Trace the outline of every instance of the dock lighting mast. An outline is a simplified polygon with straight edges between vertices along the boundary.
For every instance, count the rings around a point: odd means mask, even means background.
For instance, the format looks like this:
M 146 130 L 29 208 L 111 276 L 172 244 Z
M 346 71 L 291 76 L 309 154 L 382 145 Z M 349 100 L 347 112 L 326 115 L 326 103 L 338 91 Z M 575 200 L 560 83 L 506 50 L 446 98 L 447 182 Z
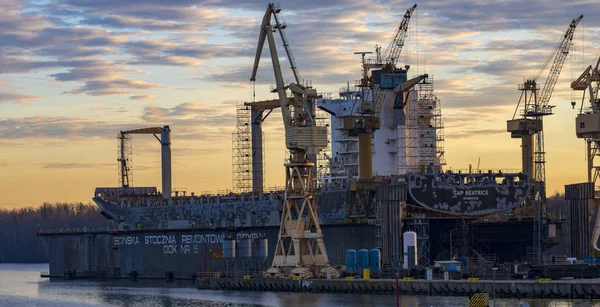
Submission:
M 594 160 L 600 153 L 600 98 L 599 94 L 600 86 L 600 73 L 599 69 L 600 63 L 600 49 L 599 52 L 599 57 L 594 66 L 590 65 L 581 75 L 578 79 L 572 82 L 571 89 L 583 92 L 579 114 L 576 119 L 576 131 L 577 137 L 585 139 L 586 143 L 587 161 L 588 163 L 587 168 L 588 182 L 593 182 L 595 187 L 600 175 L 600 166 L 594 164 Z M 589 96 L 589 104 L 584 108 L 586 97 L 586 92 Z M 572 102 L 572 106 L 575 107 L 576 102 Z
M 324 243 L 316 206 L 317 194 L 315 193 L 313 176 L 314 164 L 308 160 L 309 155 L 315 155 L 327 146 L 327 128 L 316 126 L 311 114 L 306 108 L 307 100 L 317 98 L 317 92 L 314 88 L 299 83 L 296 65 L 292 62 L 292 67 L 297 83 L 284 84 L 273 32 L 278 30 L 283 38 L 286 51 L 290 57 L 289 46 L 282 32 L 285 27 L 276 17 L 281 10 L 278 5 L 269 2 L 262 22 L 251 80 L 255 81 L 258 67 L 265 39 L 268 43 L 276 84 L 275 90 L 278 95 L 285 132 L 285 141 L 290 153 L 289 161 L 285 163 L 286 173 L 286 183 L 284 197 L 284 202 L 277 244 L 271 268 L 267 270 L 265 277 L 295 276 L 302 278 L 309 278 L 315 275 L 322 277 L 329 272 L 333 278 L 339 273 L 330 266 Z M 287 90 L 291 91 L 293 97 L 288 99 Z M 270 22 L 275 18 L 275 26 Z
M 130 183 L 130 165 L 127 164 L 129 160 L 128 153 L 126 149 L 126 143 L 129 139 L 128 136 L 135 134 L 152 134 L 161 143 L 161 158 L 162 180 L 162 194 L 165 199 L 170 198 L 172 189 L 171 174 L 171 138 L 170 133 L 171 131 L 169 126 L 162 127 L 156 127 L 137 129 L 124 131 L 120 131 L 118 139 L 119 139 L 120 156 L 118 159 L 120 167 L 120 178 L 123 188 L 128 188 Z M 160 134 L 160 138 L 156 136 Z
M 511 138 L 521 138 L 522 156 L 522 165 L 523 171 L 532 183 L 528 205 L 537 205 L 534 219 L 534 248 L 537 264 L 541 263 L 542 256 L 543 216 L 546 206 L 545 177 L 545 157 L 543 127 L 543 117 L 553 114 L 552 110 L 554 106 L 549 104 L 553 91 L 569 51 L 575 30 L 583 15 L 572 21 L 550 56 L 542 63 L 534 75 L 519 86 L 521 95 L 513 116 L 512 120 L 507 121 L 507 131 L 511 133 Z M 539 88 L 536 80 L 546 68 L 552 59 L 554 59 L 542 91 L 538 94 Z M 520 118 L 516 118 L 521 105 Z

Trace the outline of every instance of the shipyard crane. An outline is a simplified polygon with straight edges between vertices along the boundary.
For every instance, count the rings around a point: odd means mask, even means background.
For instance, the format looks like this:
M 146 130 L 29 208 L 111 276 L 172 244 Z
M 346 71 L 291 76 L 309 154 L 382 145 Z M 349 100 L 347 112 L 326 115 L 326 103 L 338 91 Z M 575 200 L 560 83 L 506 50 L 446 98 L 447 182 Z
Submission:
M 598 51 L 599 57 L 594 66 L 589 65 L 579 78 L 571 83 L 571 89 L 583 92 L 579 113 L 576 119 L 576 133 L 578 138 L 582 138 L 586 140 L 587 163 L 588 161 L 587 170 L 588 182 L 593 182 L 595 187 L 600 175 L 600 166 L 596 166 L 594 162 L 596 156 L 600 155 L 600 99 L 599 95 L 600 83 L 600 73 L 599 69 L 600 63 L 600 50 Z M 584 108 L 586 98 L 586 94 L 589 95 L 588 100 L 589 104 Z M 576 102 L 572 102 L 572 106 L 575 107 Z
M 116 160 L 119 162 L 120 170 L 120 179 L 122 188 L 129 188 L 130 184 L 131 169 L 128 163 L 131 159 L 127 144 L 130 140 L 130 135 L 137 134 L 152 134 L 158 140 L 161 145 L 161 159 L 162 181 L 162 196 L 166 199 L 171 197 L 172 184 L 171 181 L 171 138 L 170 133 L 171 131 L 169 126 L 162 127 L 154 127 L 120 131 L 118 136 L 119 144 L 119 158 Z
M 386 93 L 390 91 L 396 93 L 396 99 L 400 106 L 400 101 L 404 101 L 404 93 L 423 79 L 422 76 L 406 81 L 406 70 L 397 69 L 396 65 L 406 38 L 410 19 L 417 5 L 416 4 L 407 10 L 393 39 L 388 46 L 385 62 L 381 60 L 380 48 L 376 45 L 377 60 L 372 62 L 365 59 L 365 55 L 372 52 L 354 52 L 362 55 L 362 77 L 358 84 L 362 92 L 358 112 L 352 110 L 352 114 L 357 114 L 345 117 L 343 129 L 348 131 L 348 135 L 358 137 L 359 165 L 359 180 L 350 184 L 351 195 L 349 200 L 351 217 L 361 217 L 372 214 L 372 208 L 368 208 L 378 184 L 373 181 L 373 154 L 371 142 L 373 133 L 380 128 L 381 124 L 379 115 L 385 100 Z M 411 82 L 412 86 L 404 88 L 398 88 L 403 82 Z M 406 69 L 410 68 L 407 64 Z
M 519 86 L 521 95 L 513 116 L 512 120 L 507 121 L 507 131 L 511 133 L 511 138 L 521 138 L 522 156 L 522 165 L 523 171 L 532 183 L 532 188 L 526 205 L 535 205 L 534 230 L 534 248 L 538 264 L 542 258 L 543 216 L 546 206 L 545 177 L 545 159 L 543 125 L 543 117 L 554 114 L 551 110 L 555 107 L 549 104 L 553 91 L 569 51 L 575 30 L 583 15 L 577 18 L 573 19 L 550 56 L 542 63 L 536 73 Z M 553 58 L 548 77 L 540 94 L 537 79 L 546 68 Z M 522 106 L 520 118 L 516 118 L 520 106 Z
M 594 66 L 591 65 L 587 67 L 580 77 L 571 83 L 571 89 L 583 92 L 579 112 L 576 118 L 576 134 L 578 138 L 583 138 L 586 142 L 587 174 L 587 182 L 592 183 L 593 193 L 584 208 L 591 211 L 596 209 L 600 206 L 599 199 L 595 197 L 595 192 L 600 174 L 600 166 L 596 165 L 595 158 L 600 155 L 600 70 L 600 48 L 597 55 L 598 58 Z M 596 253 L 600 252 L 598 241 L 600 237 L 600 219 L 595 215 L 589 215 L 589 222 L 592 229 L 592 232 L 589 244 L 593 248 L 590 250 L 584 250 L 585 256 L 589 252 Z M 571 103 L 574 109 L 577 102 L 574 101 Z M 586 94 L 590 96 L 587 98 L 588 104 L 585 103 L 586 99 Z M 588 238 L 584 232 L 581 237 Z M 581 222 L 588 223 L 587 218 Z
M 290 154 L 289 161 L 285 164 L 286 170 L 286 183 L 279 235 L 271 267 L 267 271 L 264 277 L 271 277 L 292 276 L 302 278 L 309 278 L 315 275 L 322 277 L 329 273 L 334 277 L 338 275 L 337 271 L 329 265 L 329 261 L 324 243 L 316 206 L 317 195 L 314 190 L 313 172 L 314 164 L 308 160 L 308 155 L 316 154 L 327 146 L 327 132 L 325 127 L 316 126 L 305 106 L 307 99 L 313 99 L 317 97 L 317 90 L 297 83 L 284 84 L 273 33 L 276 29 L 282 32 L 283 28 L 277 21 L 275 29 L 271 23 L 272 18 L 281 10 L 279 6 L 273 3 L 269 3 L 262 21 L 252 75 L 250 80 L 255 81 L 259 62 L 265 40 L 268 42 L 276 84 L 276 90 L 279 100 L 285 132 L 285 142 Z M 287 90 L 291 91 L 293 98 L 288 100 Z M 297 78 L 297 71 L 292 63 L 292 68 Z

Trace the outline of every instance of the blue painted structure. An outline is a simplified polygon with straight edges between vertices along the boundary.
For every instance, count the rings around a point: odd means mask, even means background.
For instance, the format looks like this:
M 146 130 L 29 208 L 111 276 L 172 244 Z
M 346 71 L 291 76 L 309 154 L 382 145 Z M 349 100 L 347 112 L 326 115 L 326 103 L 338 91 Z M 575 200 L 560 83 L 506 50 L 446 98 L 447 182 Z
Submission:
M 369 251 L 369 256 L 370 268 L 372 273 L 380 273 L 381 271 L 381 253 L 379 249 L 374 248 Z
M 351 273 L 356 272 L 357 266 L 357 251 L 353 249 L 347 249 L 345 253 L 345 260 L 346 272 L 347 272 Z
M 358 252 L 358 267 L 361 273 L 363 269 L 369 269 L 369 251 L 366 249 L 360 249 Z

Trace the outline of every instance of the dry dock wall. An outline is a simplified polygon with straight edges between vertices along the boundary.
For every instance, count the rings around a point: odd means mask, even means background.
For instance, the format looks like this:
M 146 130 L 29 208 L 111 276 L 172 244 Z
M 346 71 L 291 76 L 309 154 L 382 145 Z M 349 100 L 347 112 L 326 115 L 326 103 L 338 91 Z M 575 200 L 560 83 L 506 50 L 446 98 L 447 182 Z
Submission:
M 279 228 L 275 227 L 247 228 L 241 231 L 213 230 L 198 230 L 194 229 L 171 231 L 167 230 L 105 233 L 94 232 L 72 234 L 44 234 L 39 237 L 46 241 L 47 253 L 50 265 L 49 270 L 50 276 L 63 278 L 66 272 L 75 272 L 75 278 L 129 278 L 131 272 L 137 272 L 137 278 L 157 278 L 164 279 L 168 272 L 172 272 L 174 279 L 191 278 L 192 273 L 203 272 L 221 272 L 231 276 L 241 276 L 268 268 L 272 260 L 271 252 L 275 250 Z M 343 264 L 345 249 L 374 248 L 376 227 L 367 225 L 328 225 L 322 227 L 330 261 L 334 265 Z M 267 237 L 269 255 L 268 259 L 252 257 L 248 258 L 222 259 L 223 240 L 228 237 L 235 239 Z

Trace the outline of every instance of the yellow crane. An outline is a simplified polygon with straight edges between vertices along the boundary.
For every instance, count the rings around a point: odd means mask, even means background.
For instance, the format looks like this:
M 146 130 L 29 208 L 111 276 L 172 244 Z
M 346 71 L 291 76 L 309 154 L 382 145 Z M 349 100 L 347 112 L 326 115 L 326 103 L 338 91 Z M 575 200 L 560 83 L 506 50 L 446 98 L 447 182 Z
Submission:
M 407 72 L 396 67 L 407 36 L 410 19 L 416 8 L 416 3 L 406 11 L 395 35 L 386 49 L 387 56 L 385 60 L 381 60 L 380 48 L 376 46 L 377 60 L 373 62 L 365 59 L 365 55 L 372 52 L 354 52 L 362 55 L 362 77 L 358 85 L 361 89 L 361 100 L 357 110 L 352 110 L 353 115 L 344 117 L 343 129 L 347 131 L 349 136 L 358 137 L 359 168 L 358 181 L 350 183 L 350 195 L 349 204 L 350 218 L 361 218 L 375 214 L 371 204 L 377 187 L 380 183 L 373 180 L 373 153 L 371 141 L 374 132 L 381 127 L 380 114 L 387 94 L 391 92 L 395 96 L 394 109 L 403 109 L 407 92 L 418 83 L 426 79 L 427 75 L 418 76 L 410 80 L 400 80 L 398 76 Z

